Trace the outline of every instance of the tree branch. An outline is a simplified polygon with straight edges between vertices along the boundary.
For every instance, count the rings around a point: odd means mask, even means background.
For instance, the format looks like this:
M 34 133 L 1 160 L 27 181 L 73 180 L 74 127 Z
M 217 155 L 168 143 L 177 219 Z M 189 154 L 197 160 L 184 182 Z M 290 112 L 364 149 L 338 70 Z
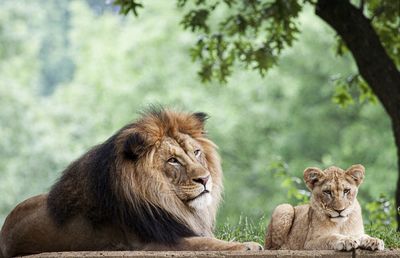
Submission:
M 372 27 L 370 21 L 363 15 L 362 10 L 358 9 L 348 1 L 340 0 L 318 0 L 316 7 L 316 14 L 331 26 L 341 37 L 353 55 L 358 67 L 360 73 L 380 100 L 390 117 L 400 119 L 400 73 L 397 69 L 394 63 L 390 58 L 383 47 L 378 36 Z

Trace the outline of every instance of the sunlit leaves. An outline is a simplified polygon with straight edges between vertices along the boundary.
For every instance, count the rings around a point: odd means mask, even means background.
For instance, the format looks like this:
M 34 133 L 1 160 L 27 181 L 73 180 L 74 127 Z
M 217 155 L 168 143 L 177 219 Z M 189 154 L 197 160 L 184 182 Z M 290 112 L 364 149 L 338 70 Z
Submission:
M 294 176 L 289 173 L 289 169 L 287 164 L 280 160 L 276 160 L 270 163 L 269 168 L 274 176 L 278 178 L 281 182 L 281 186 L 287 191 L 287 197 L 294 205 L 307 203 L 309 200 L 310 194 L 307 190 L 303 189 L 304 185 L 303 180 L 296 176 Z
M 362 1 L 364 5 L 359 7 L 364 9 L 362 10 L 364 14 L 371 22 L 371 24 L 378 35 L 383 46 L 384 46 L 387 53 L 399 68 L 400 66 L 400 8 L 399 1 L 387 0 L 368 0 L 366 1 Z M 340 55 L 344 53 L 346 48 L 342 41 L 340 37 L 337 37 L 337 53 Z
M 345 78 L 341 77 L 335 78 L 333 79 L 335 87 L 335 93 L 333 97 L 333 101 L 343 107 L 346 107 L 350 105 L 354 104 L 354 98 L 358 98 L 360 103 L 369 102 L 373 103 L 377 103 L 377 99 L 376 97 L 368 85 L 362 78 L 359 74 L 354 74 L 356 75 L 351 75 Z
M 277 58 L 273 53 L 273 49 L 271 47 L 264 45 L 253 51 L 254 68 L 258 69 L 261 75 L 264 75 L 268 69 L 272 67 L 275 63 Z
M 347 53 L 348 53 L 348 50 L 343 40 L 340 36 L 336 35 L 336 47 L 335 45 L 336 50 L 335 50 L 337 55 L 342 56 Z
M 387 0 L 370 0 L 366 2 L 366 11 L 372 21 L 373 26 L 380 38 L 387 52 L 399 67 L 400 65 L 400 10 L 399 1 Z
M 391 227 L 395 228 L 396 224 L 395 217 L 397 211 L 393 202 L 393 200 L 391 200 L 385 195 L 381 194 L 377 199 L 366 204 L 365 207 L 368 214 L 368 220 L 374 223 L 375 228 L 382 228 Z
M 343 107 L 346 107 L 354 103 L 353 99 L 349 92 L 349 88 L 348 84 L 344 83 L 338 83 L 336 84 L 335 93 L 333 97 L 333 101 L 339 105 Z
M 235 53 L 223 36 L 224 35 L 219 34 L 215 34 L 210 36 L 206 35 L 198 40 L 196 44 L 191 50 L 191 55 L 193 60 L 199 60 L 201 63 L 201 68 L 198 73 L 203 81 L 211 81 L 214 77 L 219 79 L 219 81 L 225 81 L 227 77 L 231 74 L 231 68 L 233 63 L 235 59 Z

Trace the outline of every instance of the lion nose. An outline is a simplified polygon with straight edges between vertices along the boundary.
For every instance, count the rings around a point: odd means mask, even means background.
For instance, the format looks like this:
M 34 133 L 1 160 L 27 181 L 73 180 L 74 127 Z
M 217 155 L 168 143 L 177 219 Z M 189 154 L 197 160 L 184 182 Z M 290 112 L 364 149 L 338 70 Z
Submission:
M 209 179 L 209 176 L 205 176 L 207 177 L 201 177 L 193 179 L 194 182 L 202 184 L 204 186 L 206 185 Z

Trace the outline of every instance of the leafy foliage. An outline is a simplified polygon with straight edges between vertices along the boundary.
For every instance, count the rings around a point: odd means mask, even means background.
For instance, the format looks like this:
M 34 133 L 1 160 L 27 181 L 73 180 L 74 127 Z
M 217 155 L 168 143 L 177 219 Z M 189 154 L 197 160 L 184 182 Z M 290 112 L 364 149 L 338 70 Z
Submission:
M 399 31 L 400 25 L 400 16 L 399 3 L 395 1 L 387 0 L 370 0 L 365 2 L 364 8 L 367 16 L 372 20 L 372 24 L 374 28 L 379 36 L 387 52 L 397 65 L 400 68 L 400 35 Z
M 200 62 L 201 67 L 198 73 L 203 81 L 210 81 L 217 78 L 220 82 L 226 82 L 227 78 L 232 75 L 232 69 L 236 62 L 242 64 L 247 68 L 258 70 L 261 75 L 265 75 L 267 71 L 275 65 L 283 49 L 292 46 L 299 31 L 298 17 L 300 13 L 308 4 L 315 5 L 315 1 L 307 0 L 284 1 L 276 0 L 263 1 L 249 0 L 226 0 L 222 1 L 214 0 L 177 0 L 177 6 L 185 11 L 181 23 L 184 28 L 195 32 L 199 35 L 199 39 L 191 51 L 192 59 Z M 398 30 L 400 23 L 398 2 L 389 0 L 371 0 L 367 1 L 360 1 L 360 9 L 365 10 L 365 15 L 372 20 L 372 25 L 380 37 L 385 48 L 396 64 L 400 66 L 400 34 Z M 143 7 L 134 0 L 116 0 L 113 4 L 121 6 L 121 12 L 126 14 L 131 10 L 137 15 L 136 6 Z M 342 55 L 348 52 L 345 45 L 340 37 L 337 37 L 337 54 Z M 356 79 L 352 84 L 358 84 L 361 91 L 365 90 L 365 82 Z M 348 97 L 343 92 L 343 88 L 340 88 L 340 96 L 334 97 L 345 102 Z
M 339 105 L 343 107 L 354 104 L 354 99 L 358 97 L 361 103 L 368 101 L 375 104 L 378 102 L 376 97 L 368 85 L 362 78 L 359 74 L 353 74 L 346 78 L 340 77 L 334 79 L 335 89 L 335 93 L 333 97 L 333 101 Z
M 288 170 L 288 165 L 283 162 L 284 161 L 278 160 L 280 161 L 271 162 L 270 167 L 274 176 L 278 178 L 281 183 L 282 188 L 287 191 L 287 201 L 291 203 L 295 203 L 296 205 L 308 203 L 310 195 L 310 192 L 307 190 L 302 188 L 304 185 L 302 178 L 296 176 L 290 175 Z
M 178 1 L 178 6 L 183 9 L 190 8 L 183 17 L 182 21 L 183 27 L 202 34 L 191 51 L 192 60 L 201 61 L 201 68 L 199 72 L 202 81 L 210 81 L 215 78 L 222 82 L 226 82 L 227 77 L 232 74 L 232 68 L 236 60 L 242 63 L 248 68 L 258 70 L 261 75 L 265 75 L 266 71 L 276 64 L 277 57 L 286 46 L 291 46 L 299 30 L 296 20 L 302 8 L 298 1 L 268 1 L 264 2 L 252 1 L 194 1 L 194 5 L 186 1 Z M 224 16 L 219 14 L 223 12 Z
M 359 8 L 363 12 L 365 16 L 371 20 L 371 24 L 378 35 L 387 53 L 399 68 L 400 66 L 400 35 L 399 31 L 400 25 L 400 12 L 399 5 L 396 1 L 384 0 L 369 0 L 367 1 L 358 1 L 360 4 Z M 376 97 L 368 85 L 359 74 L 353 74 L 345 78 L 337 78 L 335 83 L 337 88 L 333 98 L 335 102 L 344 107 L 353 104 L 353 99 L 358 97 L 361 102 L 365 101 L 378 102 Z M 340 57 L 350 53 L 342 39 L 338 36 L 336 36 L 336 52 Z M 353 90 L 358 88 L 358 93 Z
M 396 224 L 395 217 L 396 213 L 399 212 L 395 207 L 393 199 L 389 199 L 383 194 L 381 194 L 378 199 L 370 202 L 365 205 L 365 209 L 367 213 L 366 217 L 369 223 L 369 227 L 372 231 L 372 229 L 378 229 L 395 228 Z

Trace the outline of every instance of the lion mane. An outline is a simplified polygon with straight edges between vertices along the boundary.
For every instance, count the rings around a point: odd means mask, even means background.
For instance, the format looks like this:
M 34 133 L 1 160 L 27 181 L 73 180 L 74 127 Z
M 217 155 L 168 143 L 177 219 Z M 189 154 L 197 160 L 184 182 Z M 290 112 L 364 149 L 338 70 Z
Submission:
M 109 223 L 137 234 L 142 242 L 155 242 L 167 244 L 173 244 L 183 237 L 198 236 L 212 236 L 217 208 L 221 196 L 222 184 L 222 174 L 219 157 L 216 151 L 216 145 L 207 138 L 204 128 L 204 123 L 207 118 L 207 114 L 201 113 L 188 114 L 159 109 L 153 109 L 143 114 L 141 119 L 124 127 L 103 143 L 93 148 L 69 166 L 55 185 L 51 188 L 47 202 L 49 213 L 58 225 L 62 225 L 78 214 L 83 214 L 91 223 L 94 228 L 100 227 L 105 224 Z M 155 152 L 163 138 L 168 137 L 178 139 L 177 134 L 184 134 L 188 135 L 198 142 L 203 148 L 208 169 L 214 182 L 212 204 L 207 207 L 206 214 L 202 214 L 184 204 L 177 196 L 171 193 L 171 185 L 157 168 Z

